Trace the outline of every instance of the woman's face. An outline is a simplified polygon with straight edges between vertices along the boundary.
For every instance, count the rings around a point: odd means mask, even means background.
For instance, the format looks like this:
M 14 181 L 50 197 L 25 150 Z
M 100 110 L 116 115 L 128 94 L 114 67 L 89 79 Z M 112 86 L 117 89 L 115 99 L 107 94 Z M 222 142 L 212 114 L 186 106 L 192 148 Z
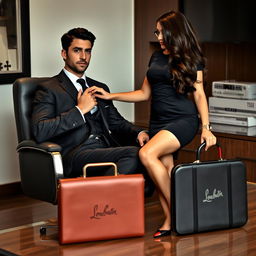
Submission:
M 159 22 L 157 22 L 155 34 L 160 44 L 161 48 L 161 49 L 166 50 L 166 47 L 164 43 L 163 31 L 162 26 Z

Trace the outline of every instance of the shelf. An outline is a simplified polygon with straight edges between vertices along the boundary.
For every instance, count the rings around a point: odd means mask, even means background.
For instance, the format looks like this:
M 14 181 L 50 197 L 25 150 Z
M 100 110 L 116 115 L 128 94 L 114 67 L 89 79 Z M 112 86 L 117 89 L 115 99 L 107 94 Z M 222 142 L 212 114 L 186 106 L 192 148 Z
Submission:
M 4 21 L 8 20 L 8 17 L 6 16 L 0 16 L 0 21 Z

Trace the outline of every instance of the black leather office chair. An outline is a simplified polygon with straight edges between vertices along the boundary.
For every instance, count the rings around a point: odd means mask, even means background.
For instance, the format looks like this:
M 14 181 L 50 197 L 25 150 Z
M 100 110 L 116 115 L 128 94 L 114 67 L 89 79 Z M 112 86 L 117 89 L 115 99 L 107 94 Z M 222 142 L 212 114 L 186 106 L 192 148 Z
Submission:
M 13 85 L 13 99 L 18 141 L 17 151 L 19 156 L 21 183 L 24 194 L 33 198 L 48 202 L 55 204 L 57 203 L 57 180 L 63 177 L 63 170 L 61 154 L 60 155 L 61 148 L 59 145 L 49 142 L 38 144 L 33 140 L 30 124 L 31 116 L 32 104 L 37 85 L 49 78 L 19 78 Z
M 24 194 L 33 198 L 52 203 L 53 204 L 57 204 L 57 193 L 58 179 L 64 178 L 62 160 L 60 152 L 62 148 L 58 145 L 50 142 L 46 142 L 39 144 L 34 141 L 30 125 L 32 106 L 35 92 L 38 84 L 50 78 L 20 78 L 15 81 L 13 85 L 13 94 L 14 108 L 18 140 L 17 150 L 19 157 L 21 183 Z M 147 179 L 145 190 L 145 196 L 151 196 L 154 191 L 154 186 L 151 180 Z

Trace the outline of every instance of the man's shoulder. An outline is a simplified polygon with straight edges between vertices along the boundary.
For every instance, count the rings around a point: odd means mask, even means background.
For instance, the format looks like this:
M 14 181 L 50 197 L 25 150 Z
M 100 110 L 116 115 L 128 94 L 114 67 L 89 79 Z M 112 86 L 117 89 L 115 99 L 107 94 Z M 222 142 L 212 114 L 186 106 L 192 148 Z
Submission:
M 56 75 L 55 76 L 44 79 L 43 81 L 39 83 L 39 87 L 46 87 L 44 88 L 55 86 L 53 85 L 57 85 L 57 87 L 60 81 L 60 74 Z

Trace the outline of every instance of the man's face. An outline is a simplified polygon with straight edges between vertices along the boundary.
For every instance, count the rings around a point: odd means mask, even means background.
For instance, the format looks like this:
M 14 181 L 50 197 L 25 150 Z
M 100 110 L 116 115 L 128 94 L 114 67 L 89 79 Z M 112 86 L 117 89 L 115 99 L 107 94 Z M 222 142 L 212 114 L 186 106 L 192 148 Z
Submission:
M 89 65 L 90 61 L 91 55 L 92 46 L 90 41 L 88 40 L 76 39 L 75 37 L 72 42 L 68 49 L 68 53 L 66 50 L 62 50 L 61 54 L 65 62 L 65 68 L 76 76 L 81 77 Z

